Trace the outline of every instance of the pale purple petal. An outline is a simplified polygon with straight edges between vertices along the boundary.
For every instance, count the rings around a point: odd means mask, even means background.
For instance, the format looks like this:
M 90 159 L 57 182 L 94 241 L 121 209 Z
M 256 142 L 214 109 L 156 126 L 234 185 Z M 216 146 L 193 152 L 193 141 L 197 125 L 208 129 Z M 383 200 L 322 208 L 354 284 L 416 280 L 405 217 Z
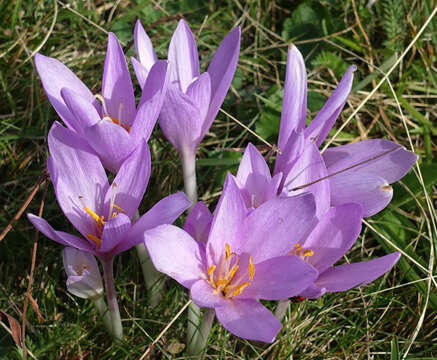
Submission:
M 297 256 L 280 256 L 282 257 L 271 258 L 260 263 L 255 263 L 255 272 L 254 277 L 249 286 L 244 289 L 241 294 L 235 297 L 237 299 L 248 299 L 252 298 L 270 300 L 280 300 L 295 296 L 312 284 L 318 275 L 318 271 Z
M 398 252 L 394 252 L 394 253 L 378 258 L 372 260 L 350 264 L 346 264 L 330 268 L 320 275 L 315 284 L 319 287 L 324 287 L 329 292 L 337 292 L 349 290 L 354 287 L 366 285 L 381 276 L 392 268 L 399 259 L 401 254 Z
M 237 27 L 228 34 L 223 40 L 219 46 L 206 72 L 210 75 L 211 81 L 211 100 L 203 130 L 203 134 L 207 132 L 215 118 L 230 86 L 237 66 L 240 48 L 241 28 Z
M 85 299 L 103 295 L 103 289 L 96 289 L 95 284 L 90 278 L 86 276 L 82 276 L 72 275 L 67 278 L 66 284 L 68 292 L 80 298 L 84 298 Z
M 244 228 L 245 241 L 241 246 L 240 252 L 245 252 L 252 256 L 254 263 L 259 263 L 270 258 L 287 255 L 289 251 L 293 249 L 294 244 L 301 242 L 304 238 L 314 226 L 316 221 L 314 199 L 312 194 L 307 193 L 302 195 L 288 198 L 279 198 L 271 200 L 263 204 L 252 212 L 244 221 L 240 220 L 239 224 Z M 222 238 L 226 238 L 232 230 L 225 227 Z
M 136 52 L 138 56 L 139 60 L 144 67 L 149 71 L 154 64 L 158 59 L 153 47 L 152 43 L 149 37 L 141 24 L 140 20 L 137 20 L 134 30 L 134 39 Z
M 285 175 L 289 172 L 292 167 L 304 150 L 305 146 L 305 139 L 303 131 L 298 132 L 292 131 L 284 147 L 280 148 L 281 154 L 277 153 L 276 158 L 274 170 L 274 174 L 277 174 L 281 172 Z M 282 178 L 285 180 L 285 177 Z
M 161 272 L 173 278 L 185 287 L 190 288 L 193 283 L 205 276 L 206 272 L 204 261 L 205 255 L 197 242 L 187 233 L 183 230 L 172 225 L 161 225 L 146 232 L 145 243 L 151 259 L 156 269 Z
M 321 273 L 341 258 L 351 247 L 355 242 L 361 232 L 362 210 L 360 204 L 349 203 L 330 208 L 327 213 L 323 216 L 305 241 L 301 244 L 303 249 L 310 249 L 314 252 L 313 256 L 306 258 L 306 261 L 313 266 Z
M 298 295 L 309 299 L 315 299 L 319 298 L 326 293 L 326 289 L 324 288 L 320 288 L 314 284 L 312 285 L 303 291 Z
M 70 112 L 61 96 L 61 89 L 67 87 L 82 96 L 82 98 L 91 103 L 94 101 L 94 96 L 84 83 L 70 70 L 58 60 L 37 53 L 34 59 L 36 68 L 41 79 L 45 91 L 49 100 L 60 117 L 67 126 L 72 129 L 76 129 L 77 127 L 74 115 Z
M 110 219 L 105 225 L 103 229 L 102 239 L 100 247 L 98 249 L 98 253 L 104 253 L 108 252 L 112 250 L 122 242 L 126 237 L 131 227 L 131 222 L 129 217 L 123 214 L 118 214 L 118 215 Z
M 168 59 L 170 63 L 170 81 L 179 81 L 182 93 L 185 92 L 188 86 L 192 81 L 193 78 L 199 76 L 200 71 L 197 48 L 193 34 L 185 21 L 181 19 L 171 39 L 168 52 Z
M 201 307 L 205 307 L 212 308 L 219 306 L 226 305 L 230 300 L 224 298 L 221 294 L 217 293 L 213 287 L 204 279 L 200 279 L 194 283 L 191 287 L 191 296 L 195 304 Z
M 270 311 L 256 300 L 234 300 L 223 306 L 216 307 L 216 315 L 221 324 L 229 331 L 235 335 L 246 339 L 266 342 L 269 343 L 273 342 L 277 334 L 281 328 L 281 324 Z
M 48 143 L 51 156 L 48 161 L 48 167 L 59 205 L 64 213 L 70 221 L 85 237 L 87 233 L 92 233 L 95 228 L 95 222 L 85 210 L 84 206 L 100 215 L 103 209 L 103 200 L 109 186 L 105 172 L 98 157 L 86 142 L 86 141 L 74 132 L 65 128 L 58 123 L 54 123 L 48 135 Z
M 257 173 L 261 175 L 269 181 L 271 180 L 270 170 L 265 160 L 254 145 L 251 143 L 249 143 L 246 148 L 239 166 L 238 171 L 236 176 L 237 180 L 244 184 L 246 183 L 251 174 Z
M 125 56 L 117 38 L 113 33 L 108 33 L 108 43 L 102 82 L 102 94 L 105 101 L 108 114 L 104 114 L 115 118 L 121 123 L 131 125 L 135 117 L 136 111 L 135 100 L 132 83 Z
M 208 109 L 210 101 L 211 93 L 211 84 L 210 77 L 208 73 L 203 73 L 194 81 L 189 85 L 187 89 L 186 94 L 193 102 L 199 110 L 200 117 L 203 121 L 205 119 Z M 201 137 L 203 137 L 207 130 L 202 126 L 202 132 Z
M 212 219 L 213 217 L 207 206 L 202 202 L 198 202 L 191 210 L 187 218 L 184 226 L 184 230 L 188 232 L 195 240 L 199 242 L 206 243 L 208 238 L 211 226 Z
M 148 76 L 148 72 L 144 65 L 143 65 L 137 60 L 133 57 L 131 57 L 131 62 L 137 79 L 141 89 L 143 89 L 146 82 Z
M 317 146 L 320 146 L 334 124 L 338 116 L 342 110 L 347 100 L 347 98 L 351 90 L 353 79 L 353 74 L 356 69 L 356 66 L 350 66 L 346 71 L 346 72 L 339 83 L 336 89 L 314 119 L 305 130 L 305 137 L 316 141 Z
M 280 149 L 285 148 L 287 142 L 293 130 L 298 132 L 304 128 L 306 119 L 307 97 L 307 77 L 304 60 L 297 47 L 291 44 L 288 51 L 284 89 L 283 104 L 282 109 L 278 143 Z
M 390 184 L 402 178 L 411 168 L 417 160 L 417 155 L 394 142 L 382 139 L 371 139 L 345 145 L 329 148 L 325 151 L 323 155 L 329 175 L 346 169 L 345 173 L 355 172 L 360 173 L 364 172 L 382 177 Z
M 343 173 L 329 178 L 331 190 L 331 204 L 334 206 L 352 202 L 360 204 L 363 210 L 363 217 L 372 216 L 386 207 L 392 199 L 393 193 L 392 187 L 381 177 L 363 172 L 352 172 L 350 173 Z

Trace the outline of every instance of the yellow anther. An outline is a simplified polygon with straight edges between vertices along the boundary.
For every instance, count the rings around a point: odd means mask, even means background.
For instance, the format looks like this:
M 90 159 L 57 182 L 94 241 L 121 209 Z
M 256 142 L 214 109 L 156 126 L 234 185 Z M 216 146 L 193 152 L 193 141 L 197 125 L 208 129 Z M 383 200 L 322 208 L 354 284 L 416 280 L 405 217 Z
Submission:
M 113 208 L 114 208 L 120 212 L 125 213 L 125 211 L 119 206 L 115 204 L 113 204 Z
M 208 275 L 209 275 L 211 276 L 214 272 L 216 268 L 216 265 L 213 265 L 209 267 L 208 270 Z
M 89 207 L 84 206 L 84 210 L 98 223 L 100 222 L 100 218 L 95 212 L 88 208 Z
M 249 284 L 249 282 L 245 282 L 240 285 L 232 292 L 232 296 L 235 296 L 241 294 L 245 287 L 247 287 Z
M 98 237 L 94 235 L 90 234 L 86 234 L 86 238 L 87 237 L 92 241 L 96 243 L 98 247 L 100 247 L 102 240 Z
M 296 243 L 294 246 L 294 248 L 298 248 L 301 247 L 299 243 Z
M 234 265 L 229 274 L 227 278 L 228 278 L 228 282 L 230 282 L 233 278 L 235 274 L 239 267 L 238 265 Z
M 226 242 L 225 247 L 226 259 L 228 260 L 230 257 L 231 253 L 230 249 L 230 245 L 227 243 Z
M 254 265 L 252 256 L 250 256 L 249 259 L 249 268 L 248 266 L 249 274 L 249 280 L 252 281 L 255 273 L 255 267 Z
M 119 214 L 117 212 L 113 212 L 112 214 L 112 218 L 114 218 Z
M 304 255 L 302 256 L 306 256 L 310 257 L 314 255 L 314 251 L 310 249 L 305 249 L 307 250 L 304 250 L 302 254 Z

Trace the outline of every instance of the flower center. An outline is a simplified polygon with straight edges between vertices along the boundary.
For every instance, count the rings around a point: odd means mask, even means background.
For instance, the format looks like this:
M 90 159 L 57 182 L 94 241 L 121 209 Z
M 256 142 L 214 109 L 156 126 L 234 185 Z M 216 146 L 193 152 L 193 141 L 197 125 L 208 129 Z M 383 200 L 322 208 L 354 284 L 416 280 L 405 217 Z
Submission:
M 314 255 L 314 251 L 310 249 L 303 249 L 303 247 L 298 243 L 297 242 L 294 246 L 294 249 L 289 252 L 289 255 L 297 255 L 301 257 L 304 261 L 307 257 L 310 257 Z
M 90 270 L 90 266 L 88 264 L 84 263 L 84 264 L 74 266 L 73 269 L 76 273 L 77 276 L 82 276 L 84 271 L 86 270 Z
M 122 123 L 122 118 L 123 104 L 119 105 L 118 118 L 108 115 L 108 111 L 107 109 L 105 100 L 102 95 L 98 94 L 95 94 L 94 97 L 100 101 L 102 105 L 103 109 L 103 115 L 102 120 L 109 120 L 125 129 L 128 133 L 130 132 L 131 128 L 127 123 Z
M 230 245 L 226 242 L 225 249 L 225 256 L 221 258 L 219 265 L 213 265 L 209 267 L 207 279 L 210 284 L 214 289 L 214 293 L 219 293 L 224 297 L 229 298 L 241 294 L 246 287 L 250 285 L 255 273 L 255 265 L 254 267 L 252 256 L 249 257 L 249 261 L 248 270 L 243 273 L 236 279 L 235 276 L 240 266 L 240 256 L 230 250 Z M 243 281 L 247 276 L 249 281 Z

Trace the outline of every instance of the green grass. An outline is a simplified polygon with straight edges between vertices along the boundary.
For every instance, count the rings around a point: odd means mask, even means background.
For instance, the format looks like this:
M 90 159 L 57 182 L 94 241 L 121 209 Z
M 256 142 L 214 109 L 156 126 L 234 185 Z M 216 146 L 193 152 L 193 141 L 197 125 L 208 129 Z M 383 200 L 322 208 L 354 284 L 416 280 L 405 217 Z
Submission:
M 215 322 L 205 354 L 206 358 L 253 359 L 423 359 L 436 357 L 437 300 L 436 287 L 428 278 L 435 270 L 433 256 L 437 239 L 431 208 L 437 197 L 436 122 L 437 75 L 436 69 L 437 28 L 435 18 L 370 99 L 363 101 L 383 77 L 377 68 L 387 73 L 432 13 L 435 2 L 428 0 L 409 1 L 379 0 L 370 9 L 357 0 L 340 2 L 308 0 L 298 2 L 257 0 L 217 1 L 184 0 L 96 2 L 75 0 L 62 2 L 53 0 L 0 2 L 0 230 L 6 227 L 26 199 L 45 168 L 47 153 L 46 135 L 56 116 L 43 91 L 31 58 L 35 50 L 64 61 L 93 91 L 99 91 L 106 46 L 106 31 L 114 31 L 127 48 L 127 55 L 133 55 L 132 32 L 136 18 L 141 19 L 153 41 L 159 57 L 165 58 L 170 37 L 180 17 L 186 18 L 197 38 L 202 69 L 206 69 L 214 51 L 225 34 L 236 25 L 242 26 L 242 47 L 236 76 L 222 108 L 271 143 L 276 142 L 284 76 L 287 45 L 292 40 L 305 55 L 309 76 L 309 107 L 311 119 L 335 86 L 348 64 L 355 64 L 358 68 L 352 94 L 336 125 L 337 130 L 359 106 L 359 111 L 333 140 L 335 130 L 329 135 L 335 145 L 367 138 L 382 137 L 397 141 L 409 149 L 408 130 L 414 150 L 420 157 L 419 167 L 424 179 L 425 191 L 417 169 L 395 186 L 394 201 L 385 211 L 367 220 L 371 227 L 364 226 L 361 237 L 344 261 L 358 261 L 392 251 L 394 244 L 406 254 L 393 270 L 369 286 L 344 293 L 325 295 L 322 299 L 295 304 L 284 321 L 284 327 L 272 345 L 245 341 L 231 335 Z M 151 343 L 188 300 L 187 292 L 173 280 L 167 280 L 167 297 L 155 308 L 149 308 L 140 268 L 134 250 L 118 256 L 115 263 L 116 281 L 126 338 L 125 343 L 115 345 L 107 335 L 91 302 L 73 297 L 66 291 L 60 246 L 40 235 L 38 245 L 32 295 L 42 317 L 37 316 L 36 305 L 29 304 L 27 313 L 26 346 L 37 359 L 139 359 Z M 199 196 L 214 209 L 227 170 L 235 172 L 242 150 L 250 140 L 267 153 L 268 147 L 223 113 L 219 114 L 198 152 Z M 23 215 L 0 244 L 0 309 L 21 322 L 35 231 Z M 177 155 L 157 127 L 150 141 L 153 165 L 149 188 L 140 210 L 145 211 L 163 196 L 183 188 L 180 166 Z M 151 358 L 187 359 L 182 347 L 185 337 L 185 317 L 183 313 L 154 346 Z M 73 230 L 61 213 L 49 185 L 43 216 L 59 229 Z M 10 324 L 3 317 L 0 329 L 0 357 L 19 360 L 22 356 L 5 328 Z M 37 213 L 43 196 L 40 189 L 26 211 Z

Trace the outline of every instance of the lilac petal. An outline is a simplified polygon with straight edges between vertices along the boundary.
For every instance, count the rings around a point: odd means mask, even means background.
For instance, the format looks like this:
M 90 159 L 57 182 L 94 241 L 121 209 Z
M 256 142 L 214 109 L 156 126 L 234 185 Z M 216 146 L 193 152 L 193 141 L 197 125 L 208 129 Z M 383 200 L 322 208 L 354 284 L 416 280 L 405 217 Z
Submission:
M 136 77 L 141 89 L 143 89 L 147 79 L 148 73 L 148 72 L 145 66 L 144 66 L 137 60 L 133 57 L 131 57 L 131 61 Z
M 98 248 L 99 253 L 107 253 L 113 249 L 123 241 L 126 237 L 131 227 L 131 222 L 129 217 L 123 214 L 119 214 L 111 219 L 105 224 L 103 231 L 101 245 L 99 249 Z
M 290 170 L 299 157 L 302 153 L 304 149 L 305 145 L 305 139 L 303 131 L 298 132 L 292 131 L 284 147 L 280 149 L 282 153 L 278 153 L 276 158 L 274 170 L 274 174 L 277 174 L 281 172 L 285 175 L 289 173 Z M 282 178 L 285 180 L 285 177 Z
M 236 299 L 223 306 L 216 307 L 216 315 L 221 324 L 230 332 L 242 338 L 270 343 L 273 342 L 277 334 L 281 328 L 281 324 L 271 312 L 256 300 L 236 300 Z
M 220 259 L 225 253 L 225 248 L 227 242 L 233 252 L 235 251 L 242 245 L 240 244 L 245 238 L 242 225 L 248 212 L 235 179 L 229 172 L 224 183 L 223 191 L 216 208 L 212 223 L 207 246 L 209 259 L 212 264 L 218 264 Z
M 382 139 L 371 139 L 345 145 L 329 148 L 325 151 L 323 155 L 329 174 L 332 174 L 350 168 L 346 173 L 355 172 L 363 172 L 373 174 L 382 177 L 390 184 L 402 178 L 410 169 L 418 159 L 417 155 L 394 142 Z
M 299 296 L 310 299 L 315 299 L 319 298 L 326 293 L 326 289 L 324 288 L 320 288 L 317 286 L 313 284 L 303 291 L 300 292 Z
M 136 111 L 135 100 L 132 83 L 125 56 L 117 38 L 113 33 L 108 33 L 108 42 L 102 82 L 102 94 L 105 100 L 107 110 L 108 114 L 104 114 L 115 118 L 121 123 L 131 125 L 135 117 Z
M 72 90 L 68 88 L 61 88 L 61 94 L 62 98 L 67 106 L 72 115 L 74 116 L 75 120 L 74 126 L 75 126 L 74 130 L 80 134 L 83 134 L 84 129 L 95 124 L 101 120 L 100 116 L 93 104 L 79 94 Z
M 241 299 L 248 299 L 252 298 L 270 300 L 280 300 L 295 296 L 312 284 L 318 275 L 318 271 L 297 256 L 283 256 L 272 258 L 255 264 L 255 274 L 253 280 L 236 298 Z
M 85 135 L 88 142 L 98 155 L 104 167 L 113 173 L 117 172 L 123 162 L 135 148 L 136 144 L 132 136 L 122 127 L 114 123 L 107 118 L 94 125 L 85 129 Z
M 305 125 L 307 102 L 307 77 L 304 60 L 297 47 L 291 44 L 288 51 L 284 89 L 283 103 L 278 142 L 279 149 L 285 148 L 287 142 L 293 130 L 294 131 L 299 131 L 303 129 Z
M 171 39 L 168 52 L 168 59 L 170 63 L 170 81 L 179 81 L 181 89 L 181 91 L 185 93 L 188 86 L 195 77 L 199 76 L 200 71 L 197 48 L 193 34 L 185 21 L 181 19 Z
M 212 219 L 212 215 L 207 206 L 202 202 L 198 202 L 192 209 L 187 218 L 184 226 L 184 230 L 188 232 L 195 240 L 199 242 L 206 243 L 208 238 L 211 226 Z
M 381 276 L 392 268 L 399 259 L 401 254 L 399 252 L 395 252 L 382 257 L 367 261 L 350 264 L 346 264 L 330 268 L 320 275 L 315 284 L 319 287 L 324 287 L 329 292 L 337 292 L 349 290 L 354 287 L 366 285 Z
M 217 293 L 215 289 L 204 279 L 200 279 L 194 283 L 191 287 L 191 296 L 195 304 L 201 307 L 205 307 L 212 308 L 225 305 L 229 302 L 229 299 L 225 299 L 221 294 Z
M 76 129 L 77 127 L 74 115 L 70 112 L 61 96 L 61 90 L 63 87 L 67 87 L 75 92 L 91 103 L 94 101 L 94 96 L 84 83 L 70 70 L 58 60 L 37 53 L 34 59 L 36 68 L 41 79 L 45 91 L 49 100 L 60 117 L 67 126 L 72 129 Z
M 241 219 L 239 223 L 244 228 L 245 240 L 241 247 L 241 252 L 245 252 L 252 256 L 255 264 L 274 257 L 283 256 L 287 255 L 293 248 L 294 244 L 302 242 L 303 237 L 307 235 L 314 225 L 316 220 L 314 216 L 315 212 L 315 206 L 314 199 L 312 194 L 307 193 L 302 195 L 288 198 L 279 198 L 271 200 L 263 204 L 252 212 L 242 223 Z M 232 231 L 225 227 L 222 238 L 227 238 Z
M 334 206 L 352 202 L 360 204 L 363 210 L 363 217 L 372 216 L 386 207 L 392 199 L 393 193 L 392 187 L 387 183 L 385 179 L 375 175 L 362 172 L 356 173 L 344 173 L 330 177 L 331 197 L 331 204 Z
M 245 184 L 250 175 L 254 173 L 259 174 L 266 178 L 267 180 L 271 180 L 270 170 L 265 160 L 254 145 L 251 143 L 249 143 L 246 148 L 239 166 L 236 178 L 243 184 Z
M 146 232 L 145 244 L 153 263 L 157 270 L 173 278 L 185 287 L 190 288 L 192 284 L 203 277 L 206 273 L 204 261 L 204 254 L 196 241 L 187 233 L 181 229 L 171 225 L 161 225 Z
M 295 162 L 290 170 L 285 176 L 283 191 L 285 193 L 289 196 L 294 196 L 301 193 L 307 192 L 311 192 L 314 196 L 316 203 L 316 216 L 319 217 L 326 213 L 330 206 L 330 184 L 329 180 L 320 180 L 327 176 L 327 171 L 323 160 L 317 147 L 311 142 L 308 141 L 303 152 Z M 308 185 L 300 189 L 297 188 L 306 185 Z
M 93 233 L 96 223 L 84 209 L 84 205 L 96 213 L 101 215 L 103 208 L 103 202 L 104 196 L 109 186 L 105 172 L 98 157 L 85 141 L 85 140 L 74 132 L 65 128 L 58 123 L 54 123 L 48 135 L 48 143 L 51 156 L 48 161 L 48 166 L 58 202 L 62 210 L 69 220 L 85 237 L 87 233 Z
M 219 46 L 206 72 L 210 75 L 211 81 L 211 100 L 203 130 L 203 134 L 207 132 L 215 118 L 230 86 L 237 66 L 240 48 L 241 28 L 237 27 L 225 37 Z
M 330 208 L 327 213 L 323 216 L 305 241 L 301 244 L 304 249 L 311 249 L 314 253 L 311 257 L 307 257 L 306 261 L 313 266 L 321 273 L 341 258 L 351 247 L 355 242 L 361 232 L 362 210 L 360 204 L 349 203 Z
M 184 151 L 194 151 L 198 145 L 201 133 L 202 125 L 202 121 L 199 110 L 192 100 L 173 84 L 169 84 L 164 102 L 159 119 L 159 124 L 165 136 L 179 152 Z
M 57 231 L 53 229 L 49 223 L 44 219 L 40 217 L 36 216 L 32 214 L 27 214 L 29 221 L 42 233 L 47 237 L 56 242 L 63 245 L 73 247 L 77 249 L 85 251 L 94 253 L 94 247 L 89 242 L 78 237 L 61 231 Z
M 87 271 L 91 274 L 99 274 L 94 277 L 101 279 L 100 272 L 95 256 L 92 254 L 87 252 L 81 251 L 73 247 L 67 247 L 63 249 L 63 260 L 64 268 L 68 276 L 79 275 L 76 269 L 83 270 L 83 266 L 86 266 Z
M 314 119 L 305 130 L 305 137 L 316 141 L 317 146 L 320 146 L 334 124 L 338 116 L 342 110 L 347 100 L 347 98 L 351 90 L 353 79 L 353 74 L 356 69 L 356 66 L 350 66 L 346 71 L 346 72 L 339 83 L 336 89 Z
M 94 281 L 88 277 L 83 275 L 82 276 L 72 275 L 67 278 L 66 284 L 68 292 L 69 292 L 75 296 L 86 299 L 98 296 L 103 294 L 103 289 L 96 289 Z
M 141 24 L 140 20 L 137 20 L 134 30 L 134 40 L 135 44 L 136 52 L 141 63 L 145 67 L 148 72 L 151 68 L 158 60 L 157 56 L 155 52 L 151 41 L 149 37 Z
M 142 95 L 135 120 L 132 126 L 130 134 L 136 139 L 143 139 L 148 141 L 162 107 L 165 95 L 167 84 L 167 61 L 158 61 L 151 69 L 144 86 Z
M 199 110 L 201 120 L 205 119 L 208 109 L 210 101 L 211 93 L 211 82 L 209 74 L 207 72 L 202 74 L 194 81 L 189 85 L 187 89 L 186 94 L 194 103 Z M 207 130 L 207 128 L 204 132 L 203 129 L 201 136 L 203 137 Z

